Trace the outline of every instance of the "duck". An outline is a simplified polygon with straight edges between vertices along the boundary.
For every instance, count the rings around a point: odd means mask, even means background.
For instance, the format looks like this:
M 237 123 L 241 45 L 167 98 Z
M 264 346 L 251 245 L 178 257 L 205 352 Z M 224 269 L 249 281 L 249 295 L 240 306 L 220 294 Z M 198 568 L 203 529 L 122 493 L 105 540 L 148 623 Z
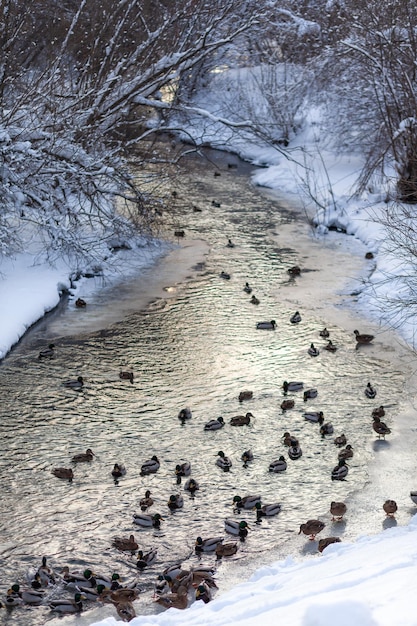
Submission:
M 229 543 L 224 543 L 218 544 L 215 551 L 217 559 L 220 559 L 224 557 L 233 556 L 238 550 L 238 544 L 235 542 L 227 542 Z
M 165 594 L 169 593 L 171 588 L 170 586 L 171 580 L 170 576 L 162 575 L 164 574 L 159 574 L 154 584 L 154 598 Z
M 236 247 L 235 246 L 235 245 L 231 239 L 229 238 L 228 240 L 227 247 L 232 248 Z
M 202 600 L 205 604 L 211 601 L 212 597 L 212 593 L 209 586 L 204 582 L 201 583 L 201 584 L 197 586 L 195 594 L 195 597 L 196 601 Z
M 171 587 L 173 581 L 183 574 L 184 570 L 181 563 L 177 563 L 170 565 L 165 568 L 162 573 L 165 577 L 168 577 L 171 581 Z
M 88 462 L 92 461 L 95 455 L 94 455 L 93 451 L 89 448 L 88 448 L 85 453 L 80 453 L 72 457 L 72 462 L 75 463 L 84 462 Z
M 374 338 L 374 336 L 370 334 L 361 334 L 358 330 L 354 330 L 355 338 L 356 338 L 357 346 L 360 344 L 368 344 L 372 342 Z
M 291 392 L 296 391 L 302 390 L 304 385 L 303 386 L 303 382 L 293 381 L 284 381 L 283 384 L 283 389 L 285 393 L 289 391 Z
M 49 605 L 52 611 L 56 611 L 62 614 L 73 613 L 80 613 L 83 608 L 82 601 L 83 597 L 80 592 L 76 592 L 73 600 L 69 599 L 60 599 L 50 602 Z
M 281 402 L 280 408 L 284 411 L 294 408 L 295 402 L 293 399 L 286 399 Z
M 202 552 L 213 552 L 216 550 L 218 545 L 223 543 L 224 539 L 223 537 L 216 537 L 203 539 L 201 536 L 198 536 L 195 543 L 195 550 L 197 553 Z
M 62 584 L 69 589 L 73 589 L 77 590 L 81 586 L 88 588 L 92 588 L 96 586 L 96 581 L 93 575 L 92 570 L 87 568 L 82 572 L 70 572 L 69 568 L 68 566 L 64 566 L 61 571 L 62 575 Z
M 261 496 L 257 495 L 249 495 L 242 497 L 236 494 L 233 498 L 233 504 L 238 510 L 243 509 L 253 509 L 256 504 L 261 502 Z
M 334 543 L 338 543 L 342 541 L 341 540 L 340 537 L 334 536 L 326 538 L 320 539 L 318 543 L 318 550 L 321 554 L 323 552 L 325 548 Z
M 184 407 L 186 408 L 181 409 L 178 414 L 178 419 L 179 419 L 183 422 L 192 418 L 192 412 L 190 408 L 188 407 Z
M 250 294 L 252 293 L 252 289 L 249 284 L 250 283 L 246 282 L 244 287 L 243 290 L 245 293 Z
M 314 540 L 317 534 L 321 532 L 325 527 L 325 523 L 316 519 L 312 519 L 300 525 L 300 529 L 298 534 L 302 533 L 309 536 L 310 540 Z
M 244 462 L 244 466 L 246 466 L 248 462 L 249 462 L 253 461 L 254 457 L 252 450 L 249 449 L 249 450 L 244 451 L 241 456 L 241 460 Z
M 285 456 L 280 456 L 279 459 L 278 459 L 274 461 L 269 464 L 269 472 L 277 473 L 285 471 L 287 468 L 287 463 L 284 457 Z
M 258 305 L 260 304 L 260 300 L 254 295 L 252 295 L 250 302 L 250 303 L 254 305 Z
M 187 461 L 176 465 L 175 472 L 175 474 L 177 478 L 177 483 L 181 482 L 181 477 L 185 477 L 190 476 L 191 472 L 191 466 L 190 462 Z M 180 479 L 178 482 L 178 478 Z
M 240 392 L 238 398 L 239 402 L 242 402 L 247 400 L 251 400 L 253 397 L 253 391 L 245 390 Z
M 393 500 L 386 500 L 383 505 L 383 509 L 388 517 L 394 517 L 396 512 L 398 508 L 396 502 Z
M 150 459 L 144 462 L 141 467 L 141 475 L 146 475 L 157 472 L 160 466 L 160 463 L 158 458 L 155 454 Z
M 324 421 L 324 415 L 322 411 L 318 411 L 316 412 L 312 411 L 310 412 L 304 412 L 303 415 L 304 419 L 311 422 L 315 423 L 319 423 L 322 418 Z
M 410 491 L 410 497 L 413 503 L 417 505 L 417 491 L 413 490 L 415 491 Z
M 345 448 L 338 453 L 338 459 L 345 459 L 352 458 L 354 453 L 353 454 L 353 449 L 351 445 L 349 443 Z
M 377 393 L 375 389 L 372 386 L 370 382 L 368 382 L 364 392 L 366 396 L 370 399 L 374 399 L 375 398 Z
M 378 438 L 383 437 L 385 440 L 385 436 L 391 433 L 391 432 L 390 428 L 386 425 L 386 423 L 381 421 L 379 417 L 374 417 L 373 422 L 373 430 L 378 434 Z
M 224 427 L 225 424 L 222 416 L 219 417 L 211 420 L 205 424 L 204 429 L 206 431 L 211 431 L 218 430 Z
M 42 603 L 45 597 L 45 590 L 38 590 L 31 588 L 27 588 L 20 591 L 19 585 L 13 585 L 12 588 L 18 586 L 18 593 L 20 593 L 22 600 L 25 604 L 34 605 L 38 605 Z
M 258 322 L 256 325 L 256 329 L 275 330 L 277 325 L 275 320 L 270 320 L 272 321 L 266 321 Z
M 55 349 L 55 345 L 56 344 L 50 343 L 46 349 L 40 351 L 38 357 L 39 360 L 46 359 L 50 359 L 54 358 L 55 354 L 54 347 Z
M 78 376 L 77 379 L 71 379 L 63 382 L 64 387 L 72 389 L 78 391 L 82 390 L 84 385 L 84 380 L 82 376 Z
M 118 616 L 125 622 L 129 622 L 136 617 L 136 612 L 132 603 L 127 601 L 113 603 L 117 612 Z
M 224 271 L 223 270 L 220 274 L 220 277 L 226 280 L 230 280 L 231 276 L 230 274 Z
M 292 435 L 288 432 L 284 432 L 283 437 L 283 444 L 288 447 L 298 445 L 298 441 L 297 438 Z
M 258 501 L 255 506 L 257 521 L 260 521 L 262 517 L 268 516 L 266 517 L 274 516 L 280 513 L 282 509 L 282 505 L 279 503 L 267 504 L 263 505 Z
M 38 568 L 35 577 L 39 577 L 40 580 L 43 586 L 45 587 L 49 585 L 54 585 L 56 581 L 55 576 L 51 567 L 47 563 L 47 556 L 42 556 L 41 564 Z
M 134 514 L 133 519 L 133 523 L 143 527 L 152 527 L 156 529 L 160 529 L 161 522 L 164 518 L 159 514 L 157 513 L 153 515 L 142 513 L 144 514 Z
M 308 349 L 308 354 L 313 357 L 317 357 L 319 354 L 319 349 L 314 346 L 314 343 L 311 343 L 310 347 Z
M 104 588 L 104 591 L 100 595 L 100 599 L 104 602 L 109 601 L 115 604 L 123 602 L 132 602 L 138 598 L 139 592 L 136 588 L 132 587 L 122 587 L 118 589 L 114 590 Z
M 151 498 L 151 494 L 150 490 L 146 490 L 145 492 L 145 496 L 141 499 L 139 503 L 140 505 L 141 511 L 146 511 L 149 507 L 153 505 L 154 501 L 152 497 Z
M 118 478 L 124 476 L 126 473 L 126 469 L 124 465 L 117 463 L 114 464 L 114 465 L 111 473 L 114 478 Z
M 85 600 L 91 601 L 96 602 L 94 601 L 102 600 L 102 594 L 106 591 L 106 587 L 101 584 L 94 587 L 96 588 L 81 586 L 77 587 L 77 589 L 82 595 Z
M 218 453 L 218 457 L 215 464 L 225 471 L 227 471 L 232 467 L 232 463 L 231 459 L 226 456 L 225 455 L 223 451 L 219 451 Z
M 167 505 L 172 512 L 179 509 L 183 507 L 183 498 L 181 495 L 177 494 L 172 494 L 169 498 Z
M 288 454 L 291 459 L 294 460 L 301 458 L 302 454 L 302 450 L 298 443 L 296 444 L 298 445 L 293 445 L 288 448 Z
M 119 378 L 123 380 L 129 380 L 132 385 L 134 381 L 134 376 L 133 372 L 129 371 L 122 371 L 122 369 L 119 373 Z
M 302 319 L 300 314 L 299 311 L 297 311 L 291 316 L 290 321 L 290 323 L 295 324 L 296 324 L 302 321 L 300 320 Z
M 74 477 L 74 475 L 72 468 L 57 467 L 59 468 L 54 468 L 51 473 L 58 478 L 67 480 L 71 483 Z
M 19 589 L 19 585 L 15 584 L 9 589 L 7 591 L 5 599 L 5 606 L 8 607 L 13 607 L 22 605 L 23 602 L 20 591 L 16 591 L 16 589 Z
M 295 266 L 290 267 L 287 271 L 289 275 L 293 277 L 298 276 L 301 274 L 301 269 L 299 266 L 295 265 Z
M 80 298 L 78 298 L 75 302 L 76 309 L 77 308 L 85 308 L 87 305 L 86 301 L 84 299 Z
M 313 399 L 317 397 L 318 393 L 317 389 L 311 388 L 304 391 L 303 397 L 304 401 L 307 401 L 309 399 Z
M 331 335 L 330 334 L 327 328 L 325 327 L 319 332 L 319 336 L 323 338 L 327 338 Z
M 346 477 L 348 473 L 349 469 L 347 464 L 346 463 L 345 459 L 341 458 L 340 460 L 339 458 L 338 464 L 333 469 L 331 473 L 331 479 L 334 480 L 344 480 Z
M 372 417 L 378 417 L 380 418 L 385 416 L 385 410 L 383 405 L 373 409 L 372 413 Z
M 138 548 L 138 544 L 135 539 L 132 533 L 129 538 L 125 537 L 114 537 L 111 545 L 121 551 L 126 551 L 134 553 Z
M 337 350 L 337 346 L 333 344 L 331 340 L 329 340 L 327 344 L 324 348 L 327 351 L 332 352 L 336 352 Z
M 332 501 L 330 505 L 330 512 L 332 516 L 332 521 L 340 521 L 344 518 L 343 517 L 347 510 L 347 508 L 346 504 L 342 502 Z
M 153 549 L 146 553 L 141 550 L 139 550 L 137 555 L 138 559 L 136 564 L 137 568 L 143 571 L 147 567 L 155 563 L 157 556 L 157 549 Z
M 247 412 L 245 416 L 241 415 L 233 417 L 230 420 L 230 424 L 233 426 L 238 426 L 249 425 L 252 417 L 253 418 L 254 417 L 252 413 L 248 412 Z
M 200 490 L 199 484 L 194 478 L 190 478 L 185 482 L 184 486 L 184 490 L 190 492 L 191 495 L 194 495 L 196 491 Z
M 188 589 L 186 585 L 181 585 L 176 592 L 173 592 L 162 595 L 156 596 L 155 602 L 159 604 L 167 609 L 174 608 L 183 610 L 187 608 L 188 604 Z
M 320 418 L 318 422 L 320 425 L 320 433 L 323 439 L 326 435 L 331 435 L 334 433 L 334 429 L 333 425 L 329 422 L 328 423 L 324 423 L 324 418 Z
M 112 591 L 117 590 L 122 588 L 120 582 L 120 575 L 115 572 L 110 577 L 102 575 L 92 574 L 97 587 L 101 586 Z
M 241 541 L 244 541 L 248 534 L 249 527 L 246 521 L 242 520 L 243 521 L 236 521 L 229 518 L 225 520 L 225 528 L 226 532 L 236 536 L 240 537 Z
M 347 442 L 346 436 L 343 434 L 339 436 L 337 436 L 334 440 L 334 444 L 339 447 L 345 446 Z

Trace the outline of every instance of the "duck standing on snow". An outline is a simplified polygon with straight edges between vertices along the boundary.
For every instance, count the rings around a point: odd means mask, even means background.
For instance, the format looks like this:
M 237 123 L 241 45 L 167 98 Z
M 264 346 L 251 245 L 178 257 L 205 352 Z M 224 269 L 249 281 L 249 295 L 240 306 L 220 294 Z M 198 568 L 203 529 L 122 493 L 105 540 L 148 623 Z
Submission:
M 304 533 L 305 535 L 309 536 L 310 540 L 314 540 L 317 534 L 324 529 L 325 525 L 322 521 L 316 519 L 312 519 L 307 521 L 306 523 L 300 525 L 300 529 L 298 534 Z
M 394 517 L 396 512 L 398 508 L 396 502 L 393 500 L 386 500 L 384 504 L 383 505 L 383 509 L 388 517 Z
M 347 510 L 347 507 L 345 503 L 341 502 L 332 501 L 330 505 L 330 512 L 332 516 L 332 521 L 340 521 L 344 518 L 343 517 Z
M 382 437 L 381 436 L 385 439 L 386 435 L 391 433 L 391 432 L 390 428 L 386 425 L 386 423 L 381 421 L 379 417 L 374 417 L 373 424 L 373 430 L 378 434 L 378 438 Z
M 318 543 L 318 550 L 321 554 L 323 552 L 325 548 L 334 543 L 338 543 L 342 541 L 341 540 L 340 537 L 334 536 L 333 537 L 323 538 L 325 539 L 320 539 Z

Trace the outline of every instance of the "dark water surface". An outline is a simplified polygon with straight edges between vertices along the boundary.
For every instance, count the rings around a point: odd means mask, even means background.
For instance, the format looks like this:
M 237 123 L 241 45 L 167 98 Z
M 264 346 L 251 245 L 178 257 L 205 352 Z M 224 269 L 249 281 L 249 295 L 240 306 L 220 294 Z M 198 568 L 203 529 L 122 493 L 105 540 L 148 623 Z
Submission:
M 363 532 L 380 532 L 384 519 L 379 502 L 368 509 L 367 500 L 354 500 L 346 523 L 332 524 L 328 506 L 332 500 L 346 500 L 359 493 L 367 494 L 380 475 L 368 469 L 376 454 L 389 452 L 390 442 L 376 443 L 370 415 L 373 407 L 388 403 L 397 413 L 407 372 L 395 362 L 389 349 L 356 349 L 352 332 L 326 320 L 321 307 L 300 308 L 302 323 L 293 326 L 289 320 L 295 309 L 288 303 L 288 292 L 314 276 L 306 270 L 299 279 L 291 280 L 286 269 L 297 263 L 303 266 L 305 250 L 299 250 L 296 236 L 280 244 L 279 233 L 305 220 L 298 212 L 251 187 L 246 171 L 229 169 L 225 157 L 220 158 L 221 177 L 215 177 L 213 165 L 192 159 L 178 186 L 172 230 L 184 227 L 187 240 L 202 239 L 209 243 L 209 253 L 196 259 L 185 282 L 168 286 L 165 297 L 156 299 L 148 306 L 124 315 L 117 288 L 102 293 L 89 308 L 96 306 L 95 330 L 82 329 L 82 312 L 72 310 L 35 328 L 0 366 L 0 470 L 2 489 L 0 509 L 0 596 L 16 581 L 22 583 L 45 555 L 57 572 L 63 565 L 82 570 L 88 566 L 100 575 L 118 571 L 125 582 L 139 580 L 143 593 L 136 604 L 137 614 L 160 611 L 151 599 L 155 577 L 168 565 L 181 561 L 187 566 L 199 563 L 193 551 L 196 537 L 224 536 L 224 518 L 245 519 L 252 525 L 249 536 L 235 557 L 218 564 L 219 593 L 246 578 L 255 568 L 290 554 L 297 556 L 317 554 L 317 544 L 297 535 L 300 523 L 319 516 L 327 525 L 322 537 L 337 534 L 353 539 Z M 264 503 L 282 502 L 282 513 L 256 526 L 254 511 L 233 514 L 233 495 L 261 494 Z M 111 548 L 112 537 L 134 534 L 142 549 L 158 548 L 158 562 L 139 576 L 135 558 Z M 47 606 L 16 608 L 1 617 L 6 624 L 34 626 L 56 620 Z M 333 437 L 344 433 L 355 451 L 346 482 L 331 482 L 330 474 L 338 459 Z M 156 502 L 150 511 L 163 514 L 161 531 L 142 530 L 131 521 L 147 488 Z M 286 380 L 302 380 L 306 387 L 318 388 L 318 397 L 304 404 L 301 392 L 287 394 L 295 400 L 295 408 L 284 413 L 279 407 L 283 398 L 282 383 Z M 72 484 L 52 476 L 51 468 L 71 465 L 70 458 L 90 446 L 96 455 L 92 463 L 75 465 Z M 175 465 L 189 460 L 193 476 L 200 482 L 200 491 L 192 499 L 175 483 Z M 321 438 L 318 426 L 303 419 L 304 409 L 322 410 L 335 429 L 334 436 Z M 321 349 L 326 342 L 318 334 L 328 324 L 332 340 L 339 348 L 335 355 L 322 350 L 316 359 L 306 353 L 312 341 Z M 302 458 L 291 462 L 281 439 L 286 430 L 296 435 L 304 452 Z M 95 608 L 86 602 L 86 611 L 77 623 L 88 624 L 115 612 L 110 606 Z M 149 477 L 140 476 L 140 465 L 154 454 L 161 460 L 160 471 Z M 282 454 L 289 460 L 284 474 L 269 474 L 268 464 Z M 224 474 L 214 463 L 220 449 L 234 461 L 231 471 Z M 52 340 L 56 345 L 56 359 L 39 362 L 37 352 Z M 170 494 L 184 493 L 184 509 L 170 514 L 167 505 Z M 120 321 L 100 327 L 101 315 L 120 304 Z M 82 392 L 64 388 L 61 381 L 80 375 L 87 381 Z M 250 411 L 253 415 L 250 426 L 231 427 L 229 418 Z M 204 423 L 221 415 L 226 426 L 217 432 L 204 432 Z M 140 278 L 123 286 L 131 300 L 144 289 Z M 128 473 L 115 484 L 110 471 L 116 461 L 125 464 Z M 261 303 L 255 307 L 242 289 L 248 280 Z M 134 370 L 134 385 L 118 377 L 120 366 Z M 276 331 L 256 330 L 257 321 L 275 319 Z M 184 406 L 191 407 L 193 418 L 183 425 L 176 417 Z M 365 398 L 364 389 L 369 380 L 379 389 L 376 400 Z M 237 395 L 244 389 L 253 390 L 253 399 L 240 405 Z M 240 456 L 250 447 L 255 460 L 244 468 Z M 222 270 L 231 274 L 230 281 L 219 277 Z M 51 591 L 52 596 L 65 595 L 61 588 Z M 202 558 L 204 564 L 215 563 L 212 556 Z M 406 522 L 411 512 L 407 509 L 401 522 Z M 236 244 L 227 248 L 228 237 Z

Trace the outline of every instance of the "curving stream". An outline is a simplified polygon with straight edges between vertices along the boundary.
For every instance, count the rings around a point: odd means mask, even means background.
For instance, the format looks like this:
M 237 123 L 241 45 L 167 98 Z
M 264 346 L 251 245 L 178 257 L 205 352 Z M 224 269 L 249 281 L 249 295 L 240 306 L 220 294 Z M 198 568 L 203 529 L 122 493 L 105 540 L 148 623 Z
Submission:
M 184 228 L 185 237 L 171 255 L 134 280 L 102 290 L 90 297 L 86 311 L 72 305 L 38 324 L 0 366 L 0 472 L 2 488 L 0 527 L 1 596 L 15 581 L 22 583 L 45 555 L 57 572 L 62 566 L 108 574 L 116 570 L 127 583 L 138 579 L 143 593 L 135 605 L 138 615 L 162 610 L 152 602 L 153 582 L 164 567 L 181 561 L 185 567 L 199 562 L 193 548 L 196 537 L 224 536 L 224 519 L 229 516 L 250 522 L 249 537 L 235 556 L 218 563 L 218 595 L 248 577 L 256 568 L 288 555 L 317 559 L 317 544 L 297 534 L 301 523 L 317 516 L 327 524 L 322 537 L 336 534 L 349 541 L 396 523 L 405 525 L 415 510 L 407 494 L 416 486 L 414 383 L 413 358 L 392 334 L 382 332 L 355 314 L 353 291 L 357 275 L 367 272 L 362 245 L 352 240 L 348 249 L 342 235 L 332 234 L 326 242 L 312 238 L 305 215 L 289 200 L 250 186 L 248 165 L 228 168 L 231 157 L 215 155 L 219 176 L 214 176 L 215 166 L 191 157 L 177 187 L 172 231 Z M 18 626 L 73 623 L 75 618 L 56 618 L 46 606 L 2 611 L 3 623 Z M 112 537 L 133 533 L 142 549 L 158 548 L 158 561 L 140 575 L 134 558 L 111 547 Z M 233 513 L 232 496 L 260 493 L 264 502 L 281 502 L 282 512 L 255 525 L 255 512 Z M 131 521 L 147 488 L 155 500 L 152 511 L 163 514 L 161 531 L 141 529 Z M 344 433 L 355 451 L 346 481 L 332 481 L 329 474 L 338 461 L 334 437 Z M 292 410 L 281 411 L 283 380 L 300 380 L 318 391 L 318 398 L 304 402 L 300 391 L 286 394 L 296 402 Z M 188 460 L 201 488 L 193 499 L 175 481 L 175 465 Z M 73 483 L 52 476 L 52 467 L 71 466 L 71 456 L 91 447 L 96 456 L 92 462 L 74 466 Z M 372 429 L 371 410 L 381 404 L 387 407 L 386 420 L 394 433 L 385 441 L 378 441 Z M 326 420 L 333 423 L 335 435 L 321 438 L 318 426 L 303 419 L 304 410 L 322 410 Z M 112 607 L 88 604 L 76 624 L 88 624 L 115 613 Z M 291 462 L 281 439 L 286 430 L 298 437 L 304 456 Z M 349 504 L 345 522 L 332 523 L 329 508 L 331 500 L 343 500 Z M 356 351 L 353 329 L 375 333 L 375 342 Z M 400 509 L 395 521 L 386 521 L 381 504 L 388 498 L 396 499 Z M 158 473 L 141 477 L 140 466 L 154 454 L 162 462 Z M 283 454 L 289 464 L 285 474 L 268 473 L 269 463 Z M 219 449 L 232 458 L 233 466 L 227 474 L 214 465 Z M 183 493 L 185 507 L 171 515 L 167 506 L 170 494 Z M 56 346 L 56 358 L 39 362 L 38 351 L 52 340 Z M 86 382 L 81 393 L 63 387 L 62 381 L 82 375 Z M 230 427 L 230 418 L 248 411 L 254 415 L 249 426 Z M 338 352 L 326 352 L 319 331 L 326 325 Z M 205 423 L 222 415 L 226 425 L 219 431 L 204 432 Z M 127 475 L 114 482 L 110 471 L 116 461 L 126 465 Z M 256 330 L 257 321 L 276 320 L 276 331 Z M 256 307 L 242 288 L 248 280 L 260 302 Z M 377 388 L 376 400 L 369 400 L 363 392 L 368 380 Z M 119 368 L 134 370 L 134 383 L 119 379 Z M 182 425 L 177 413 L 189 405 L 193 418 Z M 240 455 L 250 447 L 255 459 L 244 468 Z M 290 278 L 287 269 L 297 263 L 303 270 L 300 277 Z M 239 391 L 253 390 L 253 399 L 239 404 Z M 306 351 L 312 342 L 321 350 L 317 358 L 310 357 Z M 291 325 L 290 316 L 299 309 L 303 321 Z M 216 557 L 204 556 L 201 562 L 212 565 Z M 66 595 L 59 586 L 50 595 Z M 230 273 L 230 281 L 220 277 L 222 271 Z

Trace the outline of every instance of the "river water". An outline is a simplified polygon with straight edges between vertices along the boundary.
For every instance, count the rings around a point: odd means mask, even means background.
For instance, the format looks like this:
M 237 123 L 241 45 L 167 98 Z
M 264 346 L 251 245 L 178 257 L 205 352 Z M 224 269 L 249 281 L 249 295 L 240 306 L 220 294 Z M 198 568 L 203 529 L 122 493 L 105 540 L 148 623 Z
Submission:
M 414 383 L 414 356 L 403 347 L 395 335 L 380 329 L 356 314 L 354 291 L 371 268 L 364 259 L 365 249 L 356 241 L 334 233 L 324 240 L 314 238 L 305 215 L 291 199 L 251 187 L 248 166 L 223 155 L 216 155 L 216 163 L 190 158 L 175 187 L 174 212 L 168 234 L 179 247 L 139 278 L 92 293 L 85 311 L 71 305 L 39 323 L 1 365 L 0 473 L 2 478 L 0 563 L 2 596 L 13 582 L 22 583 L 45 555 L 56 571 L 66 564 L 73 570 L 89 567 L 99 574 L 119 573 L 125 582 L 139 581 L 143 592 L 135 607 L 139 615 L 161 611 L 152 601 L 154 579 L 165 567 L 181 561 L 186 567 L 199 563 L 193 549 L 196 537 L 224 536 L 224 518 L 247 519 L 252 529 L 236 555 L 217 564 L 218 595 L 248 577 L 255 569 L 291 554 L 297 558 L 317 558 L 317 544 L 297 534 L 301 523 L 317 516 L 327 524 L 322 537 L 336 534 L 349 541 L 395 524 L 406 524 L 415 510 L 407 494 L 416 487 Z M 334 436 L 344 433 L 355 451 L 346 482 L 331 481 L 330 474 L 338 459 L 332 437 L 321 438 L 318 425 L 303 420 L 304 410 L 321 410 L 334 427 Z M 256 526 L 254 512 L 233 513 L 233 495 L 261 494 L 264 503 L 281 502 L 282 513 Z M 19 626 L 75 622 L 73 617 L 56 619 L 46 606 L 2 611 L 3 622 Z M 112 538 L 134 534 L 142 550 L 158 549 L 157 563 L 139 575 L 134 558 L 111 547 Z M 160 530 L 143 530 L 131 522 L 146 489 L 150 489 L 155 502 L 151 510 L 165 517 Z M 285 413 L 281 409 L 283 380 L 300 380 L 319 391 L 316 399 L 304 402 L 300 392 L 289 393 L 296 406 Z M 192 499 L 175 483 L 175 465 L 188 460 L 201 489 Z M 92 463 L 76 465 L 72 484 L 50 474 L 53 467 L 71 466 L 71 457 L 89 447 L 96 453 Z M 372 429 L 371 410 L 381 404 L 387 407 L 386 419 L 394 433 L 385 441 L 378 441 Z M 113 607 L 87 605 L 77 624 L 88 624 L 115 613 Z M 281 439 L 286 430 L 298 437 L 304 456 L 291 462 Z M 344 522 L 333 524 L 329 510 L 331 500 L 344 500 L 349 508 Z M 356 350 L 353 329 L 376 334 L 374 344 Z M 141 477 L 140 466 L 155 454 L 162 464 L 156 474 Z M 396 500 L 400 509 L 395 521 L 387 521 L 381 507 L 387 498 Z M 219 449 L 232 458 L 233 468 L 226 474 L 214 465 Z M 170 514 L 167 504 L 170 494 L 184 493 L 184 509 Z M 284 474 L 268 473 L 268 465 L 282 454 L 289 460 Z M 229 418 L 249 411 L 254 415 L 249 426 L 231 427 Z M 57 355 L 52 361 L 38 361 L 39 350 L 53 340 Z M 81 393 L 63 387 L 62 381 L 80 375 L 86 379 Z M 326 352 L 319 332 L 326 325 L 338 352 Z M 215 432 L 204 432 L 205 423 L 221 415 L 227 425 Z M 115 483 L 110 472 L 115 462 L 126 465 L 127 474 Z M 183 425 L 176 415 L 186 405 L 192 409 L 192 419 Z M 257 321 L 277 321 L 276 331 L 256 330 Z M 134 384 L 119 379 L 120 367 L 134 370 Z M 253 306 L 243 288 L 247 280 L 261 303 Z M 369 400 L 363 392 L 368 381 L 377 388 L 376 400 Z M 247 448 L 253 451 L 254 461 L 244 468 L 240 457 Z M 240 404 L 237 397 L 242 390 L 253 390 L 253 399 Z M 291 279 L 287 269 L 296 264 L 302 268 L 301 276 Z M 306 351 L 312 342 L 322 350 L 316 359 Z M 299 309 L 303 321 L 291 325 L 290 316 Z M 175 240 L 174 230 L 183 229 L 186 237 Z M 215 558 L 207 555 L 201 562 L 213 565 Z M 51 591 L 52 596 L 64 594 L 60 587 Z M 229 280 L 220 277 L 223 270 L 231 275 Z

